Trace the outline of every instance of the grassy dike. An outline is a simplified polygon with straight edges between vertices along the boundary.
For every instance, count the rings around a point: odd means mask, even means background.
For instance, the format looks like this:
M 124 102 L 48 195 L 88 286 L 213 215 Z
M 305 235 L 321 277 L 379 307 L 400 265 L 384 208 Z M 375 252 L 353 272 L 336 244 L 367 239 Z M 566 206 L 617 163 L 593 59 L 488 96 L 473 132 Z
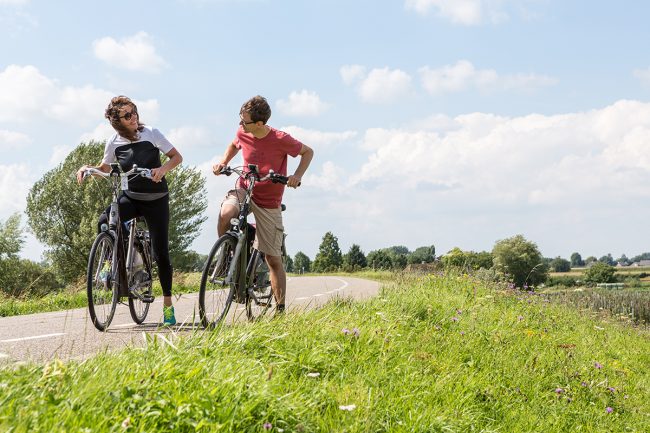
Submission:
M 0 431 L 19 432 L 212 432 L 219 431 L 248 432 L 280 431 L 289 432 L 650 432 L 650 336 L 647 331 L 608 322 L 547 301 L 541 297 L 492 287 L 466 276 L 395 277 L 384 285 L 382 295 L 363 303 L 338 300 L 317 311 L 292 313 L 269 321 L 233 326 L 176 339 L 151 338 L 146 349 L 129 349 L 116 354 L 101 354 L 84 362 L 24 366 L 0 370 Z

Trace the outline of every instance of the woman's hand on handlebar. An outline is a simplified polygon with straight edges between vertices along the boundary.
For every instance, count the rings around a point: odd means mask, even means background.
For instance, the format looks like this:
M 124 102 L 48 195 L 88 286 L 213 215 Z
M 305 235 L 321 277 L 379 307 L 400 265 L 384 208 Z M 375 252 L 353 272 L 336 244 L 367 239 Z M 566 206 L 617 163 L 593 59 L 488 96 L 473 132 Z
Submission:
M 82 165 L 84 166 L 80 167 L 76 173 L 77 182 L 81 185 L 86 176 L 86 170 L 90 167 L 87 165 Z
M 164 167 L 161 167 L 157 168 L 151 169 L 151 178 L 150 178 L 152 181 L 157 183 L 161 181 L 166 172 L 163 168 Z

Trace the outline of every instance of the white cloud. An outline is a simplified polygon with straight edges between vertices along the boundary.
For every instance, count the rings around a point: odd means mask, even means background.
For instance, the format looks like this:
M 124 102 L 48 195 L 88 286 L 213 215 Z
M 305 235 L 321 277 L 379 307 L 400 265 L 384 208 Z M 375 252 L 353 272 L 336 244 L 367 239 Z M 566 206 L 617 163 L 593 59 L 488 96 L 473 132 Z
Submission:
M 79 137 L 79 143 L 84 142 L 86 143 L 92 140 L 100 142 L 109 139 L 115 132 L 111 125 L 107 121 L 99 124 L 91 131 L 87 132 L 83 134 Z
M 347 175 L 345 169 L 339 166 L 335 163 L 331 161 L 327 161 L 322 165 L 320 173 L 313 173 L 313 168 L 305 177 L 305 184 L 329 192 L 335 191 L 339 193 L 344 193 L 347 183 Z
M 156 53 L 156 49 L 153 43 L 153 38 L 143 30 L 134 35 L 121 39 L 119 42 L 111 37 L 106 37 L 93 41 L 93 47 L 94 53 L 97 58 L 112 66 L 122 69 L 151 73 L 157 73 L 167 66 L 165 60 Z
M 49 166 L 55 166 L 63 162 L 70 152 L 74 150 L 76 146 L 72 145 L 57 145 L 52 149 L 52 153 L 49 160 Z M 91 164 L 99 163 L 99 161 L 92 161 Z
M 315 148 L 330 148 L 350 141 L 356 138 L 358 132 L 354 131 L 332 132 L 326 132 L 307 129 L 296 126 L 288 126 L 280 128 L 308 146 Z
M 533 18 L 536 14 L 528 9 L 526 4 L 531 1 L 511 0 L 405 0 L 405 5 L 406 9 L 412 10 L 421 15 L 427 15 L 432 8 L 437 15 L 456 24 L 471 26 L 489 22 L 496 24 L 504 22 L 509 20 L 510 15 L 507 10 L 509 4 L 512 4 L 524 18 Z
M 277 102 L 277 106 L 282 114 L 293 116 L 316 116 L 320 114 L 328 108 L 329 104 L 323 102 L 316 92 L 311 92 L 303 89 L 302 91 L 298 92 L 295 91 L 291 92 L 287 100 L 282 99 Z
M 590 112 L 551 116 L 533 115 L 511 118 L 475 113 L 455 118 L 457 127 L 443 134 L 434 132 L 380 129 L 367 130 L 363 147 L 374 152 L 352 180 L 352 185 L 362 185 L 369 182 L 400 187 L 409 190 L 435 190 L 444 195 L 453 190 L 448 200 L 483 204 L 490 207 L 506 204 L 523 207 L 540 204 L 571 207 L 583 204 L 598 206 L 608 202 L 620 200 L 622 195 L 631 198 L 650 197 L 650 159 L 645 148 L 650 138 L 650 104 L 631 101 L 621 101 L 611 106 Z M 387 166 L 397 170 L 386 171 Z
M 390 69 L 386 67 L 379 69 L 372 69 L 361 81 L 358 86 L 357 90 L 363 101 L 371 103 L 386 103 L 394 101 L 409 94 L 411 90 L 411 76 L 405 72 L 398 69 Z
M 32 139 L 26 134 L 12 131 L 4 130 L 0 130 L 0 151 L 8 151 L 15 150 L 23 148 L 31 143 Z
M 11 165 L 0 165 L 0 220 L 4 220 L 15 212 L 22 212 L 25 208 L 26 200 L 29 190 L 36 179 L 32 172 L 31 167 L 27 164 L 13 164 Z
M 366 75 L 366 68 L 361 65 L 345 65 L 340 68 L 340 73 L 343 80 L 346 85 L 350 85 L 359 80 L 364 78 Z
M 0 121 L 14 121 L 25 122 L 31 115 L 42 113 L 44 109 L 56 100 L 58 94 L 57 83 L 40 73 L 38 69 L 31 65 L 25 66 L 9 65 L 0 74 Z
M 29 3 L 31 1 L 29 0 L 0 0 L 0 5 L 19 6 L 25 5 Z
M 645 85 L 650 86 L 650 68 L 645 68 L 647 69 L 637 69 L 633 70 L 633 76 L 639 80 Z
M 105 90 L 88 85 L 83 87 L 73 87 L 69 86 L 64 88 L 60 91 L 56 102 L 46 109 L 47 114 L 58 120 L 64 120 L 70 122 L 88 124 L 94 121 L 99 117 L 103 117 L 104 110 L 110 100 L 115 95 Z
M 419 69 L 422 86 L 432 95 L 450 92 L 458 92 L 470 89 L 477 89 L 481 91 L 499 91 L 517 89 L 530 90 L 542 87 L 547 87 L 555 84 L 557 80 L 547 76 L 532 74 L 519 74 L 499 76 L 497 72 L 491 69 L 476 69 L 472 63 L 466 60 L 461 60 L 453 65 L 448 65 L 435 69 L 426 66 Z
M 214 139 L 206 128 L 195 126 L 185 126 L 172 129 L 166 135 L 169 140 L 179 151 L 179 152 L 185 156 L 185 152 L 188 150 L 214 143 Z

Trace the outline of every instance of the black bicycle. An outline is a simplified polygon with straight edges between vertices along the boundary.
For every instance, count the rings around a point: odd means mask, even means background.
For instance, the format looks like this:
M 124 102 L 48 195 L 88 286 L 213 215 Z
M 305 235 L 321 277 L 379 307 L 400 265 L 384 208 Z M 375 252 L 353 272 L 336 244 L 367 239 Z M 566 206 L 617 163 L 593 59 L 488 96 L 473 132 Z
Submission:
M 288 177 L 277 174 L 272 171 L 262 177 L 256 165 L 248 164 L 246 172 L 244 167 L 225 167 L 220 173 L 228 175 L 234 173 L 246 179 L 248 185 L 244 199 L 240 204 L 240 211 L 238 217 L 231 220 L 231 228 L 216 241 L 209 254 L 203 269 L 199 294 L 199 312 L 202 325 L 207 328 L 213 328 L 225 318 L 233 301 L 245 305 L 247 318 L 252 321 L 262 316 L 271 306 L 274 299 L 269 278 L 269 271 L 263 253 L 254 248 L 255 226 L 247 221 L 255 183 L 269 180 L 275 183 L 287 184 Z M 282 245 L 282 261 L 286 267 L 286 256 L 285 242 L 286 234 L 284 234 Z M 286 206 L 282 205 L 282 211 Z
M 89 256 L 87 272 L 87 292 L 89 313 L 94 326 L 101 331 L 106 331 L 114 316 L 117 304 L 122 302 L 122 298 L 127 298 L 131 317 L 138 324 L 143 323 L 148 313 L 150 304 L 154 301 L 152 290 L 152 250 L 148 231 L 143 218 L 137 218 L 122 223 L 118 210 L 118 201 L 121 191 L 128 189 L 128 179 L 139 176 L 151 179 L 151 170 L 135 167 L 127 172 L 121 172 L 118 163 L 113 163 L 110 172 L 106 173 L 94 168 L 85 169 L 84 177 L 91 175 L 101 177 L 109 181 L 112 189 L 112 201 L 110 207 L 108 225 L 103 225 L 92 245 Z

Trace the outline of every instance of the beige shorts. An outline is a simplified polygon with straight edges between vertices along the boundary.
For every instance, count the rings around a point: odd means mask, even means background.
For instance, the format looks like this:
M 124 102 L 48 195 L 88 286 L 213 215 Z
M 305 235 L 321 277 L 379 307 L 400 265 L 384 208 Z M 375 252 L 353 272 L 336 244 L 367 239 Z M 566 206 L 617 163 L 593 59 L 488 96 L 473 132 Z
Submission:
M 251 210 L 255 218 L 256 224 L 256 234 L 253 246 L 260 251 L 269 256 L 282 256 L 282 244 L 284 235 L 284 231 L 281 208 L 270 209 L 266 208 L 261 208 L 251 201 Z M 223 201 L 222 206 L 225 204 L 235 206 L 239 211 L 241 203 L 245 197 L 246 191 L 238 188 L 234 190 L 230 190 Z

